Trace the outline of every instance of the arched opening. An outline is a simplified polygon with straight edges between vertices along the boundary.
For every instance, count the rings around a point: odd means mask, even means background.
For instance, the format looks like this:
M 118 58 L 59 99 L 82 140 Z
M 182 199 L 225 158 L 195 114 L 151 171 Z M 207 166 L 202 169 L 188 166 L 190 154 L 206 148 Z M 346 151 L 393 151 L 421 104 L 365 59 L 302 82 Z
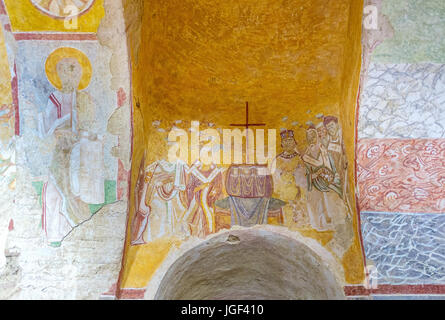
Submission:
M 328 264 L 321 256 L 302 241 L 270 230 L 251 228 L 252 229 L 236 230 L 222 233 L 187 251 L 170 266 L 161 281 L 154 298 L 162 300 L 220 300 L 233 299 L 237 300 L 274 299 L 282 300 L 291 299 L 344 299 L 342 287 L 333 272 L 329 269 Z

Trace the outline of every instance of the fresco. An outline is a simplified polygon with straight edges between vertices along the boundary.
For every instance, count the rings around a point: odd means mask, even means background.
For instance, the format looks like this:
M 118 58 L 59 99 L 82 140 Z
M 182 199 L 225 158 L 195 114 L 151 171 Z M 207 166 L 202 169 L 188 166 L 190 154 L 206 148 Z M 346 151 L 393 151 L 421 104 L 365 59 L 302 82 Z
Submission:
M 48 0 L 30 0 L 36 7 L 45 13 L 51 16 L 59 18 L 63 18 L 69 16 L 73 16 L 81 14 L 90 9 L 90 8 L 95 0 Z
M 120 1 L 109 0 L 37 1 L 0 0 L 0 16 L 6 44 L 0 39 L 0 171 L 1 204 L 0 231 L 0 248 L 7 263 L 1 274 L 1 298 L 26 299 L 96 299 L 116 283 L 121 262 L 128 196 L 131 144 L 131 100 L 126 37 Z M 72 6 L 79 8 L 79 15 L 65 19 L 63 10 Z M 5 259 L 0 259 L 2 266 Z
M 367 265 L 376 268 L 376 279 L 381 285 L 380 293 L 392 297 L 396 294 L 422 298 L 430 294 L 444 294 L 443 245 L 443 216 L 445 212 L 444 185 L 444 120 L 445 84 L 444 72 L 443 43 L 437 42 L 437 36 L 445 31 L 441 22 L 445 7 L 443 1 L 432 0 L 422 4 L 414 0 L 390 1 L 368 1 L 379 8 L 379 31 L 368 31 L 369 42 L 366 59 L 370 64 L 363 74 L 358 116 L 357 167 L 358 199 L 361 219 L 361 227 Z
M 443 1 L 439 0 L 430 0 L 426 3 L 413 0 L 383 0 L 382 3 L 382 14 L 389 18 L 391 24 L 396 31 L 393 37 L 387 40 L 377 47 L 373 55 L 374 61 L 388 64 L 399 63 L 410 63 L 414 64 L 427 62 L 434 63 L 445 63 L 445 44 L 441 41 L 436 41 L 442 37 L 444 29 L 444 23 L 445 6 Z
M 445 169 L 443 161 L 445 154 L 445 139 L 361 139 L 358 146 L 358 166 L 357 170 L 360 198 L 360 209 L 364 211 L 427 213 L 445 213 Z
M 171 0 L 161 3 L 132 0 L 124 3 L 131 48 L 134 115 L 134 141 L 133 168 L 131 173 L 132 193 L 124 263 L 120 279 L 121 290 L 133 298 L 136 291 L 145 288 L 167 256 L 186 240 L 201 239 L 220 230 L 256 224 L 271 224 L 285 227 L 317 241 L 333 254 L 344 270 L 346 283 L 362 283 L 364 277 L 363 258 L 355 209 L 354 193 L 350 191 L 354 181 L 352 166 L 354 159 L 354 122 L 360 62 L 361 1 L 310 1 L 282 2 L 270 0 L 240 2 L 234 1 L 187 1 Z M 261 163 L 198 163 L 190 159 L 181 163 L 168 161 L 168 133 L 177 128 L 190 134 L 192 120 L 199 122 L 202 130 L 213 129 L 220 133 L 235 123 L 243 123 L 246 111 L 242 106 L 249 100 L 249 124 L 262 124 L 253 130 L 276 130 L 276 171 L 265 174 Z M 228 152 L 223 145 L 219 147 L 223 154 Z M 295 7 L 299 7 L 299 13 L 295 15 Z
M 16 105 L 13 92 L 13 87 L 16 87 L 16 79 L 14 69 L 10 64 L 14 62 L 8 49 L 9 49 L 5 40 L 6 33 L 3 25 L 0 25 L 0 191 L 0 252 L 6 252 L 7 231 L 13 226 L 12 214 L 14 210 L 14 205 L 13 201 L 16 188 L 16 179 L 17 175 L 15 153 L 15 143 L 14 139 L 15 131 L 15 118 L 14 114 Z M 4 268 L 6 264 L 6 259 L 4 253 L 0 257 L 0 269 Z M 0 15 L 3 19 L 3 12 L 0 4 Z
M 410 64 L 403 63 L 395 64 L 387 64 L 372 62 L 369 68 L 361 99 L 359 114 L 358 134 L 360 139 L 373 138 L 445 138 L 445 129 L 443 125 L 445 121 L 445 68 L 443 64 L 428 63 Z
M 150 251 L 152 244 L 160 248 L 164 242 L 170 243 L 176 239 L 184 241 L 192 237 L 204 238 L 213 233 L 236 226 L 248 227 L 260 224 L 269 224 L 283 226 L 317 240 L 332 252 L 340 261 L 352 243 L 354 236 L 352 221 L 352 212 L 347 199 L 348 194 L 347 177 L 348 164 L 344 149 L 341 126 L 336 116 L 320 116 L 315 119 L 316 123 L 308 122 L 307 127 L 300 128 L 306 135 L 308 139 L 296 142 L 294 130 L 282 129 L 279 136 L 280 150 L 270 166 L 276 168 L 272 173 L 267 165 L 251 164 L 233 164 L 229 166 L 212 163 L 206 165 L 198 160 L 190 165 L 180 159 L 173 163 L 163 160 L 147 163 L 145 154 L 140 162 L 134 197 L 135 205 L 130 232 L 132 247 Z M 142 283 L 145 276 L 139 279 Z
M 427 214 L 385 213 L 362 213 L 362 230 L 366 255 L 369 264 L 374 265 L 377 271 L 374 275 L 380 284 L 391 284 L 395 285 L 410 284 L 442 284 L 445 280 L 445 215 Z
M 0 27 L 0 107 L 0 184 L 11 191 L 15 185 L 15 147 L 13 139 L 15 132 L 15 119 L 14 115 L 15 107 L 13 102 L 12 79 L 11 75 L 14 75 L 14 71 L 9 64 L 7 48 L 5 43 L 3 29 L 4 28 Z
M 43 35 L 36 32 L 84 33 L 95 34 L 98 30 L 101 21 L 105 14 L 103 4 L 105 0 L 7 0 L 3 0 L 10 20 L 12 31 L 18 33 L 32 33 L 27 36 L 41 36 Z M 69 20 L 65 19 L 68 15 Z
M 106 88 L 100 88 L 97 72 L 101 72 L 96 61 L 98 57 L 97 44 L 66 43 L 64 47 L 57 42 L 48 43 L 43 49 L 39 42 L 25 41 L 19 43 L 19 95 L 21 103 L 20 114 L 21 134 L 20 147 L 25 153 L 19 157 L 34 177 L 32 183 L 41 200 L 42 210 L 42 227 L 48 244 L 54 247 L 58 247 L 71 230 L 87 220 L 105 205 L 115 202 L 117 198 L 118 161 L 110 152 L 117 143 L 117 137 L 107 131 L 107 121 L 115 109 L 112 97 Z M 34 62 L 30 64 L 26 57 L 33 50 Z

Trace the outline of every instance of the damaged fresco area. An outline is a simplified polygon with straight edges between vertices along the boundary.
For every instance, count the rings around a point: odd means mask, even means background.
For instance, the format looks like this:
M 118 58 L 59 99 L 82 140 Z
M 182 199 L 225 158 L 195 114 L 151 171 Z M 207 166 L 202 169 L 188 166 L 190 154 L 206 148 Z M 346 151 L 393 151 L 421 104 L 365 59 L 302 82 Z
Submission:
M 360 103 L 358 114 L 357 168 L 358 198 L 364 249 L 368 267 L 374 268 L 377 283 L 387 284 L 384 294 L 409 294 L 417 300 L 429 294 L 444 294 L 444 245 L 443 241 L 445 204 L 444 194 L 445 178 L 444 163 L 445 129 L 444 125 L 445 83 L 443 44 L 439 39 L 444 32 L 443 21 L 445 6 L 443 1 L 434 0 L 423 2 L 412 0 L 376 0 L 379 12 L 379 30 L 366 32 L 365 53 L 366 68 L 362 72 Z
M 42 212 L 42 228 L 45 232 L 48 244 L 52 246 L 60 246 L 63 239 L 74 227 L 87 220 L 105 205 L 115 202 L 117 198 L 117 184 L 118 166 L 117 159 L 111 155 L 111 148 L 117 144 L 117 137 L 107 132 L 107 122 L 102 119 L 109 119 L 114 109 L 113 96 L 100 84 L 107 80 L 98 74 L 104 75 L 105 66 L 102 61 L 107 61 L 107 57 L 101 57 L 97 44 L 64 43 L 64 47 L 57 43 L 48 43 L 43 48 L 39 42 L 28 41 L 19 43 L 19 53 L 17 59 L 19 66 L 19 88 L 21 137 L 18 141 L 19 156 L 18 161 L 29 170 L 33 178 L 32 184 L 41 198 Z M 28 59 L 32 54 L 33 62 Z
M 131 150 L 131 108 L 128 57 L 126 53 L 124 24 L 121 5 L 115 1 L 82 1 L 89 7 L 76 16 L 77 28 L 65 28 L 64 19 L 44 12 L 39 6 L 46 7 L 52 2 L 5 1 L 3 22 L 7 31 L 13 98 L 7 105 L 12 105 L 14 118 L 12 122 L 13 148 L 17 165 L 14 183 L 15 193 L 7 193 L 11 197 L 9 215 L 2 216 L 2 235 L 5 239 L 6 266 L 0 273 L 1 298 L 36 299 L 97 299 L 103 293 L 113 294 L 119 271 L 125 232 Z M 56 13 L 54 4 L 61 1 L 54 1 L 51 10 Z M 108 34 L 113 34 L 113 40 L 109 39 Z M 4 4 L 0 0 L 0 10 Z
M 81 0 L 69 1 L 45 0 L 31 0 L 34 6 L 46 14 L 55 17 L 59 18 L 63 18 L 69 16 L 76 16 L 85 13 L 93 4 L 95 0 Z

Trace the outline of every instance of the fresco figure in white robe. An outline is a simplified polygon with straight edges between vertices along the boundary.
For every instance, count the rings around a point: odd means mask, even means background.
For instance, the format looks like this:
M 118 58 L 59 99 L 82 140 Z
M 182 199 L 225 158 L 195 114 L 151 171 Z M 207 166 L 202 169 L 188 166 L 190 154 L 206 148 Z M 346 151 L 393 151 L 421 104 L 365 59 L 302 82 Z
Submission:
M 45 182 L 42 195 L 43 216 L 42 220 L 48 243 L 53 246 L 60 246 L 61 242 L 71 229 L 91 217 L 90 204 L 101 204 L 105 203 L 103 140 L 94 131 L 95 123 L 95 105 L 90 95 L 79 90 L 85 88 L 89 82 L 91 77 L 89 59 L 81 52 L 72 48 L 59 48 L 48 57 L 46 65 L 47 77 L 57 90 L 49 96 L 47 106 L 38 116 L 39 136 L 49 143 L 55 140 L 55 144 L 47 181 Z
M 175 235 L 181 237 L 185 237 L 189 235 L 188 228 L 183 218 L 186 209 L 181 201 L 180 196 L 185 190 L 186 177 L 185 177 L 187 165 L 180 161 L 172 163 L 162 160 L 151 164 L 144 169 L 142 161 L 136 191 L 137 195 L 136 212 L 132 222 L 131 241 L 131 245 L 141 245 L 155 240 L 162 237 Z
M 333 186 L 332 182 L 334 178 L 334 172 L 332 166 L 332 160 L 330 159 L 326 149 L 320 142 L 317 131 L 312 124 L 307 130 L 307 138 L 308 146 L 302 158 L 306 167 L 306 171 L 308 190 L 306 195 L 307 199 L 307 207 L 310 220 L 312 227 L 318 231 L 326 231 L 332 229 L 332 217 L 327 198 L 325 193 L 330 191 Z

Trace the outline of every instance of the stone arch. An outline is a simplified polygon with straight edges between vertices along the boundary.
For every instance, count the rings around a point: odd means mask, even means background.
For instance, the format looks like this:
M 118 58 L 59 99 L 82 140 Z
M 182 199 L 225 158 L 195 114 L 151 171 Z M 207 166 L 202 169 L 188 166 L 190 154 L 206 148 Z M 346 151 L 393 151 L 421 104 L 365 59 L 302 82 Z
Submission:
M 229 231 L 225 230 L 204 240 L 195 239 L 185 243 L 177 250 L 171 253 L 150 282 L 145 298 L 165 300 L 246 299 L 344 299 L 342 274 L 338 265 L 330 253 L 315 241 L 281 227 L 265 226 L 258 226 L 251 228 L 239 228 Z

